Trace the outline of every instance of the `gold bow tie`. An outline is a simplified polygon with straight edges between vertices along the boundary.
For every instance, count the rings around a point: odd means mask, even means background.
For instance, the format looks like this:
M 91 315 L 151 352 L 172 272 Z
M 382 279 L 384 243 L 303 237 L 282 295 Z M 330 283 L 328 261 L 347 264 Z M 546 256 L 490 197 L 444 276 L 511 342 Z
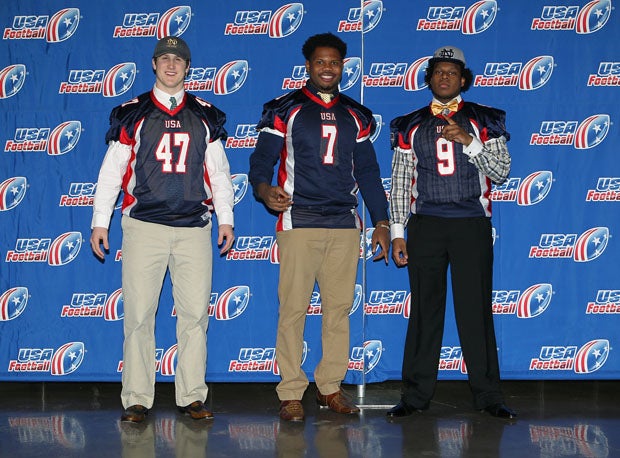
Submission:
M 459 103 L 455 100 L 453 100 L 447 104 L 443 104 L 434 102 L 431 104 L 431 108 L 433 115 L 437 115 L 441 113 L 449 114 L 449 112 L 457 112 Z

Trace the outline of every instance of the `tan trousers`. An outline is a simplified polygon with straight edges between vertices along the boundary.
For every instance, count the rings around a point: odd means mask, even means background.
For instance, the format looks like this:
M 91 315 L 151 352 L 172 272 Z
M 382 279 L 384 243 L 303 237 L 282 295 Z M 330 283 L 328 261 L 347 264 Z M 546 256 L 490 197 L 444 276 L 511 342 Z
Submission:
M 121 222 L 123 232 L 122 253 L 122 287 L 124 303 L 124 339 L 121 401 L 125 408 L 137 403 L 151 409 L 154 398 L 155 370 L 155 318 L 165 273 L 169 268 L 173 289 L 173 296 L 176 313 L 176 339 L 178 344 L 175 377 L 176 402 L 178 406 L 185 406 L 196 400 L 204 401 L 208 395 L 205 381 L 206 367 L 206 333 L 208 325 L 208 308 L 211 290 L 212 258 L 211 223 L 203 228 L 181 228 L 143 222 L 124 215 Z
M 349 313 L 352 307 L 360 248 L 360 231 L 356 229 L 337 229 L 303 228 L 277 232 L 277 237 L 280 253 L 279 299 L 280 303 L 276 345 L 276 357 L 282 379 L 276 389 L 279 400 L 301 400 L 309 381 L 301 366 L 305 320 L 315 282 L 319 283 L 322 305 L 322 357 L 314 372 L 315 381 L 320 392 L 327 395 L 338 391 L 348 368 L 349 352 Z

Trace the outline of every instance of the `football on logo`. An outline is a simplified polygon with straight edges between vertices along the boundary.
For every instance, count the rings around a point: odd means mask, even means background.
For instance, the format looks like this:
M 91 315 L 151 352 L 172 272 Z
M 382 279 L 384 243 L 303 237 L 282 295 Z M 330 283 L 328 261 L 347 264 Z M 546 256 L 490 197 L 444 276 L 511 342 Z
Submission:
M 602 142 L 608 133 L 610 124 L 610 116 L 607 114 L 598 114 L 589 117 L 578 126 L 575 136 L 575 141 L 574 145 L 576 149 L 588 149 L 596 146 Z
M 4 292 L 0 297 L 0 321 L 8 321 L 17 318 L 25 309 L 28 301 L 29 293 L 28 289 L 25 287 L 14 287 Z
M 601 368 L 605 363 L 609 354 L 609 341 L 605 339 L 596 339 L 587 343 L 579 349 L 575 358 L 575 373 L 585 374 L 594 372 Z
M 128 62 L 124 63 L 118 64 L 109 70 L 105 76 L 103 84 L 103 97 L 112 97 L 122 95 L 130 89 L 134 81 L 136 73 L 136 65 L 132 62 Z
M 383 351 L 382 344 L 381 340 L 370 340 L 363 343 L 364 352 L 364 373 L 366 374 L 372 370 L 378 363 L 381 358 L 382 352 Z
M 345 91 L 353 86 L 358 80 L 361 74 L 361 59 L 358 57 L 351 57 L 345 59 L 343 63 L 342 79 L 339 84 L 340 91 Z
M 368 32 L 372 30 L 377 26 L 381 19 L 383 10 L 383 5 L 382 1 L 378 0 L 368 0 L 364 2 L 362 10 L 363 32 Z
M 247 61 L 243 60 L 237 60 L 225 64 L 216 74 L 213 92 L 218 95 L 226 95 L 237 91 L 244 83 L 247 77 L 249 67 Z
M 548 171 L 539 171 L 531 174 L 523 180 L 518 189 L 517 204 L 523 206 L 527 206 L 536 204 L 542 201 L 549 194 L 552 184 L 553 179 L 552 172 Z
M 49 250 L 48 264 L 51 266 L 60 266 L 68 264 L 75 259 L 79 252 L 82 244 L 82 234 L 79 232 L 67 232 L 56 238 L 52 243 Z
M 104 319 L 107 321 L 117 321 L 123 319 L 124 315 L 124 302 L 121 288 L 119 288 L 110 295 L 106 301 L 104 309 Z
M 609 237 L 609 229 L 606 227 L 599 227 L 595 228 L 592 228 L 582 234 L 578 239 L 575 246 L 574 261 L 579 262 L 587 262 L 598 258 L 604 251 L 607 245 Z
M 359 284 L 355 284 L 354 292 L 354 296 L 351 310 L 348 315 L 353 315 L 355 312 L 359 307 L 362 302 L 363 296 L 363 290 L 361 285 Z
M 54 129 L 50 135 L 50 139 L 48 145 L 48 155 L 55 156 L 65 154 L 75 148 L 79 140 L 82 129 L 80 121 L 68 121 L 61 124 Z
M 269 21 L 269 37 L 274 38 L 282 38 L 290 35 L 296 31 L 302 22 L 303 16 L 303 5 L 300 3 L 291 3 L 282 6 L 273 14 Z
M 554 60 L 552 56 L 540 56 L 532 59 L 524 65 L 519 75 L 519 90 L 534 90 L 540 88 L 548 82 L 553 72 Z
M 13 177 L 6 180 L 0 184 L 0 211 L 5 211 L 13 209 L 21 203 L 26 193 L 28 184 L 26 177 Z
M 543 313 L 548 307 L 552 298 L 552 284 L 535 284 L 523 292 L 520 297 L 517 304 L 517 316 L 520 318 L 533 318 Z
M 611 4 L 611 0 L 594 0 L 585 5 L 580 11 L 577 18 L 576 31 L 579 34 L 587 34 L 595 32 L 601 29 L 607 22 L 610 16 L 612 7 Z
M 246 193 L 248 188 L 248 178 L 247 174 L 233 174 L 231 177 L 233 186 L 234 194 L 234 205 L 236 205 L 242 200 Z
M 365 233 L 362 235 L 360 243 L 360 258 L 367 260 L 373 256 L 372 249 L 372 236 L 374 232 L 374 227 L 370 227 L 365 229 Z
M 427 86 L 424 79 L 425 79 L 426 69 L 428 66 L 428 62 L 431 56 L 425 56 L 417 60 L 410 65 L 405 75 L 404 90 L 409 91 L 417 91 L 426 88 Z
M 242 285 L 244 286 L 236 286 L 228 289 L 217 299 L 215 316 L 217 320 L 230 320 L 236 318 L 244 312 L 249 302 L 250 291 L 248 286 Z
M 50 18 L 46 31 L 46 41 L 52 43 L 64 41 L 72 36 L 77 29 L 80 17 L 80 11 L 76 8 L 67 8 L 59 11 Z
M 411 303 L 411 293 L 408 293 L 404 302 L 403 312 L 403 316 L 405 319 L 409 319 L 410 317 Z
M 22 87 L 25 81 L 26 75 L 26 67 L 22 64 L 15 64 L 4 68 L 0 72 L 0 99 L 8 98 L 16 94 Z
M 480 1 L 471 6 L 466 12 L 464 16 L 462 30 L 463 34 L 477 34 L 483 32 L 491 26 L 496 16 L 497 10 L 497 4 L 495 0 L 491 0 L 487 1 Z
M 374 132 L 370 138 L 370 139 L 373 144 L 378 137 L 379 137 L 383 124 L 382 115 L 377 114 L 373 114 L 373 117 L 375 121 L 376 127 Z
M 280 260 L 279 245 L 278 247 L 277 241 L 274 241 L 270 248 L 270 263 L 273 264 L 279 264 Z
M 71 342 L 63 345 L 53 355 L 51 363 L 51 374 L 53 375 L 60 376 L 67 375 L 73 372 L 79 367 L 83 360 L 85 350 L 83 342 Z
M 191 20 L 191 8 L 188 6 L 179 6 L 170 9 L 163 14 L 162 15 L 158 23 L 157 30 L 157 38 L 158 40 L 167 36 L 179 36 L 183 34 L 188 27 Z
M 177 344 L 175 344 L 166 351 L 163 356 L 161 362 L 161 370 L 160 368 L 161 375 L 168 376 L 174 376 L 175 374 L 176 361 L 177 351 Z

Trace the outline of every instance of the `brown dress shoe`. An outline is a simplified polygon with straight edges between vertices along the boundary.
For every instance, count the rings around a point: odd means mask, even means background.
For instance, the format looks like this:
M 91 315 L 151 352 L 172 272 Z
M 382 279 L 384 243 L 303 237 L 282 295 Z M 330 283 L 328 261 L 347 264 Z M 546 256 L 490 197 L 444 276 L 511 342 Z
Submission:
M 121 421 L 125 421 L 137 423 L 140 423 L 144 421 L 146 416 L 148 413 L 148 409 L 141 405 L 133 405 L 125 409 L 121 417 Z
M 361 410 L 349 399 L 344 391 L 341 389 L 338 391 L 328 395 L 324 395 L 317 391 L 317 403 L 323 408 L 328 408 L 335 412 L 343 414 L 352 414 L 357 413 Z
M 279 415 L 282 420 L 295 422 L 299 422 L 304 420 L 304 410 L 302 405 L 299 400 L 288 400 L 280 402 L 280 408 Z
M 190 404 L 184 407 L 179 407 L 180 412 L 188 415 L 192 418 L 197 420 L 204 419 L 213 419 L 214 417 L 213 413 L 207 409 L 202 401 L 195 401 Z

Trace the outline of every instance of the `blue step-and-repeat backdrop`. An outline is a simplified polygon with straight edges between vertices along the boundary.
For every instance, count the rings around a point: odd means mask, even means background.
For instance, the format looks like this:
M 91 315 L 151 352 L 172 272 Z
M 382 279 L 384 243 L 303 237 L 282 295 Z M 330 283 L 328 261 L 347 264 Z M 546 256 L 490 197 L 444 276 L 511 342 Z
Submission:
M 111 108 L 153 87 L 151 56 L 157 39 L 168 34 L 180 36 L 189 43 L 193 57 L 185 88 L 226 111 L 229 136 L 225 143 L 236 191 L 236 241 L 230 253 L 215 260 L 208 337 L 208 381 L 276 381 L 279 377 L 274 351 L 277 317 L 278 252 L 274 231 L 275 220 L 253 196 L 247 180 L 248 160 L 257 138 L 254 128 L 266 100 L 302 86 L 307 77 L 300 48 L 308 36 L 328 31 L 336 33 L 350 46 L 340 89 L 373 109 L 379 127 L 373 140 L 380 163 L 386 196 L 390 191 L 389 121 L 430 102 L 431 95 L 422 78 L 428 59 L 439 45 L 462 47 L 475 79 L 465 99 L 506 109 L 513 165 L 509 181 L 492 189 L 495 262 L 493 304 L 502 376 L 506 379 L 611 379 L 620 377 L 620 288 L 618 231 L 620 227 L 620 167 L 617 120 L 620 115 L 620 26 L 612 0 L 577 1 L 433 0 L 305 1 L 191 1 L 175 4 L 162 0 L 87 2 L 21 0 L 0 5 L 0 225 L 0 380 L 45 381 L 119 381 L 122 365 L 121 229 L 118 209 L 110 225 L 111 251 L 103 264 L 93 256 L 88 243 L 93 200 Z M 345 382 L 359 384 L 399 378 L 410 299 L 406 270 L 371 262 L 366 249 L 373 229 L 366 229 L 360 240 L 360 268 L 351 320 L 350 364 Z M 165 279 L 157 320 L 157 380 L 172 381 L 176 362 L 175 315 L 170 282 Z M 467 375 L 450 305 L 439 366 L 441 379 L 463 379 Z M 303 368 L 311 375 L 320 357 L 321 296 L 317 288 L 309 300 Z

